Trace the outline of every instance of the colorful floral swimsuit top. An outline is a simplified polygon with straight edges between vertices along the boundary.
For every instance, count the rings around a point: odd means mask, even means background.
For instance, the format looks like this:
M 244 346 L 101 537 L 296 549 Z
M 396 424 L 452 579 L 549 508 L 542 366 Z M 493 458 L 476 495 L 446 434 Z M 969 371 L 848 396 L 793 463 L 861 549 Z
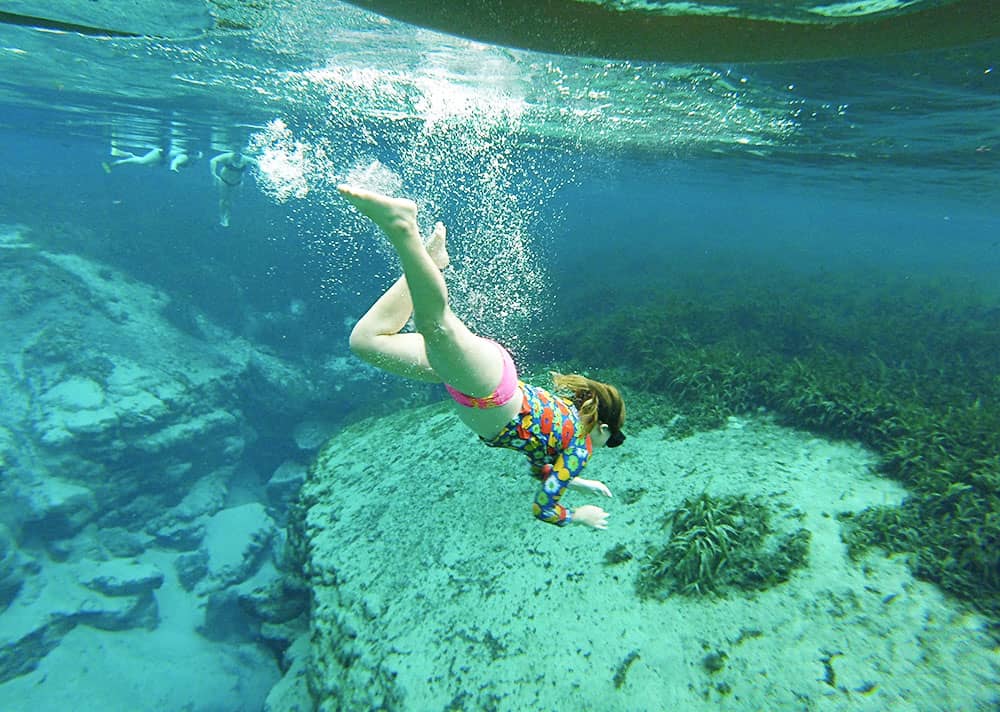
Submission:
M 533 513 L 542 521 L 564 527 L 571 522 L 571 512 L 558 503 L 570 481 L 579 475 L 586 465 L 592 450 L 590 436 L 578 436 L 579 414 L 573 405 L 541 388 L 519 381 L 524 397 L 520 414 L 504 427 L 502 431 L 492 439 L 483 441 L 489 446 L 522 451 L 530 461 L 532 475 L 542 482 L 542 487 L 533 505 Z

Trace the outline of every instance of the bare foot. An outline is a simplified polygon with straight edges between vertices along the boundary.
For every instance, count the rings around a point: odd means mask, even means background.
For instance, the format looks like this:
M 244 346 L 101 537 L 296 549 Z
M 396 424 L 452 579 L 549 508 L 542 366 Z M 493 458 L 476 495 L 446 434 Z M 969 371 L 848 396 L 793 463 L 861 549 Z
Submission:
M 419 235 L 416 220 L 417 205 L 412 201 L 402 198 L 393 198 L 370 191 L 343 184 L 338 187 L 338 191 L 363 214 L 373 221 L 395 243 L 397 239 L 404 239 Z
M 450 262 L 450 258 L 447 251 L 446 244 L 446 228 L 442 222 L 437 222 L 425 245 L 427 251 L 435 264 L 440 270 L 444 270 Z

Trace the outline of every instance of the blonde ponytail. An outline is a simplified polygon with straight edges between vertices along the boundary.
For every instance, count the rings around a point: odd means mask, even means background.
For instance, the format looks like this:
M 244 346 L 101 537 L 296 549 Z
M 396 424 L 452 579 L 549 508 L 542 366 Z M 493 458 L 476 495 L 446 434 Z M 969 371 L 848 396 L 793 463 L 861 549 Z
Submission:
M 570 392 L 573 404 L 578 409 L 583 433 L 588 435 L 599 422 L 608 425 L 612 432 L 619 432 L 623 426 L 625 417 L 625 408 L 623 400 L 617 388 L 608 384 L 593 380 L 578 374 L 564 374 L 550 372 L 556 389 Z

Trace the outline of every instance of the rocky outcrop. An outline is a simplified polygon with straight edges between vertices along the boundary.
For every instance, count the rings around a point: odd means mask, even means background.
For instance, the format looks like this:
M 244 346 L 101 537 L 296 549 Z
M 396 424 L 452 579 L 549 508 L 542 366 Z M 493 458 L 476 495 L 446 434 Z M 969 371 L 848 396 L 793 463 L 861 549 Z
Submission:
M 11 403 L 3 423 L 18 444 L 17 462 L 9 464 L 6 493 L 17 509 L 7 515 L 18 528 L 26 524 L 45 539 L 72 535 L 90 517 L 98 516 L 102 526 L 120 526 L 133 530 L 178 501 L 192 483 L 232 461 L 246 446 L 249 429 L 233 402 L 231 388 L 248 361 L 247 347 L 220 350 L 171 328 L 161 313 L 169 300 L 165 295 L 113 271 L 75 256 L 21 251 L 18 263 L 0 272 L 0 279 L 19 296 L 0 305 L 8 336 L 2 348 L 11 367 L 2 375 L 5 397 Z
M 294 501 L 306 479 L 307 467 L 301 463 L 291 460 L 285 460 L 274 472 L 266 485 L 266 492 L 268 500 L 273 509 L 279 512 L 286 512 L 290 504 Z
M 204 634 L 211 638 L 263 645 L 279 659 L 302 628 L 308 597 L 276 553 L 284 539 L 278 528 L 304 479 L 304 468 L 290 461 L 259 488 L 261 503 L 231 503 L 232 489 L 240 490 L 239 502 L 247 502 L 246 476 L 256 477 L 253 448 L 294 458 L 303 452 L 294 428 L 320 409 L 334 386 L 346 394 L 366 377 L 335 359 L 313 368 L 284 360 L 224 330 L 162 292 L 107 267 L 78 256 L 45 252 L 20 241 L 0 265 L 0 315 L 5 333 L 0 348 L 0 682 L 29 671 L 77 625 L 113 630 L 157 625 L 157 596 L 168 577 L 176 576 L 180 589 L 205 606 Z M 166 553 L 166 566 L 153 565 L 146 554 Z
M 64 539 L 75 534 L 97 514 L 97 502 L 91 489 L 85 486 L 65 481 L 56 477 L 50 476 L 37 478 L 30 489 L 21 493 L 25 530 L 42 540 Z
M 19 531 L 23 525 L 32 525 L 43 539 L 72 535 L 94 517 L 102 528 L 119 527 L 132 531 L 163 521 L 164 515 L 204 479 L 227 481 L 248 450 L 263 436 L 270 451 L 279 441 L 291 456 L 303 446 L 315 450 L 333 425 L 323 421 L 323 429 L 307 420 L 307 414 L 321 412 L 332 392 L 341 392 L 339 412 L 349 411 L 351 387 L 359 389 L 367 374 L 334 358 L 309 370 L 287 362 L 227 332 L 195 313 L 178 329 L 169 296 L 113 270 L 77 256 L 24 249 L 0 266 L 0 314 L 5 326 L 0 377 L 0 465 L 4 471 L 1 517 Z M 293 483 L 286 484 L 282 496 L 287 502 Z M 194 521 L 180 511 L 175 520 Z
M 439 665 L 443 648 L 396 643 L 412 634 L 423 643 L 426 636 L 416 630 L 433 629 L 454 637 L 461 629 L 472 635 L 454 607 L 457 586 L 469 587 L 442 576 L 440 563 L 464 550 L 465 517 L 472 517 L 478 530 L 488 515 L 489 529 L 512 526 L 514 531 L 533 525 L 529 507 L 495 508 L 487 514 L 480 507 L 480 497 L 488 488 L 488 476 L 455 480 L 452 461 L 468 461 L 472 471 L 501 471 L 501 454 L 478 446 L 444 405 L 404 411 L 392 416 L 357 423 L 339 433 L 321 449 L 302 490 L 301 535 L 306 562 L 304 566 L 312 591 L 311 628 L 312 651 L 307 680 L 320 710 L 357 709 L 420 709 L 447 706 L 426 692 L 445 682 L 417 685 L 414 675 L 400 673 L 408 668 Z M 405 431 L 408 445 L 387 451 L 384 444 Z M 498 543 L 483 557 L 488 567 L 505 554 Z M 477 581 L 477 575 L 470 570 L 468 581 Z
M 610 512 L 608 531 L 547 526 L 530 516 L 538 485 L 520 454 L 483 447 L 443 406 L 410 409 L 343 428 L 319 453 L 302 492 L 301 536 L 313 595 L 308 683 L 320 710 L 561 709 L 571 700 L 592 709 L 779 709 L 836 707 L 908 708 L 979 709 L 995 703 L 996 645 L 987 620 L 967 613 L 927 583 L 914 580 L 902 560 L 875 556 L 860 563 L 848 557 L 834 512 L 903 499 L 904 489 L 872 472 L 876 457 L 854 443 L 827 441 L 777 425 L 767 418 L 733 419 L 727 428 L 675 439 L 657 427 L 630 432 L 627 448 L 595 451 L 584 476 L 603 480 L 617 496 L 608 499 L 574 488 L 563 497 L 564 505 L 598 504 Z M 640 573 L 667 533 L 660 523 L 687 499 L 708 490 L 721 494 L 754 493 L 782 512 L 771 526 L 812 531 L 810 558 L 784 582 L 761 592 L 697 599 L 676 595 L 663 602 L 649 600 L 636 589 Z M 655 410 L 666 406 L 647 395 Z
M 76 566 L 80 583 L 107 596 L 126 596 L 150 593 L 161 586 L 164 580 L 164 574 L 155 566 L 130 560 L 117 559 L 112 561 L 98 562 L 85 562 Z
M 7 527 L 0 524 L 0 614 L 21 590 L 25 576 L 23 564 L 15 543 Z
M 154 628 L 158 622 L 157 602 L 152 592 L 162 579 L 141 568 L 129 571 L 130 565 L 108 564 L 102 573 L 89 570 L 85 564 L 78 567 L 55 565 L 43 566 L 36 564 L 32 576 L 25 582 L 24 589 L 0 618 L 0 683 L 28 672 L 59 643 L 63 636 L 79 624 L 106 630 L 122 630 L 132 628 Z
M 313 712 L 315 705 L 308 687 L 307 676 L 310 657 L 310 642 L 308 636 L 303 635 L 297 638 L 283 653 L 283 663 L 284 675 L 278 684 L 273 687 L 265 702 L 264 712 Z

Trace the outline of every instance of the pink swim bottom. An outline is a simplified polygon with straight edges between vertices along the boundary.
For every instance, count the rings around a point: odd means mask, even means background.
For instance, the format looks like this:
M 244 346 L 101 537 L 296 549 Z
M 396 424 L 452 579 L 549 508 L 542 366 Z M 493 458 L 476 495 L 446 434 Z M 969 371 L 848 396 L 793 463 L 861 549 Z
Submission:
M 505 348 L 495 341 L 491 341 L 500 352 L 503 364 L 501 381 L 492 394 L 482 397 L 470 396 L 461 392 L 446 383 L 445 388 L 454 400 L 462 406 L 480 409 L 486 409 L 505 405 L 513 398 L 518 388 L 518 377 L 516 367 L 510 354 Z

